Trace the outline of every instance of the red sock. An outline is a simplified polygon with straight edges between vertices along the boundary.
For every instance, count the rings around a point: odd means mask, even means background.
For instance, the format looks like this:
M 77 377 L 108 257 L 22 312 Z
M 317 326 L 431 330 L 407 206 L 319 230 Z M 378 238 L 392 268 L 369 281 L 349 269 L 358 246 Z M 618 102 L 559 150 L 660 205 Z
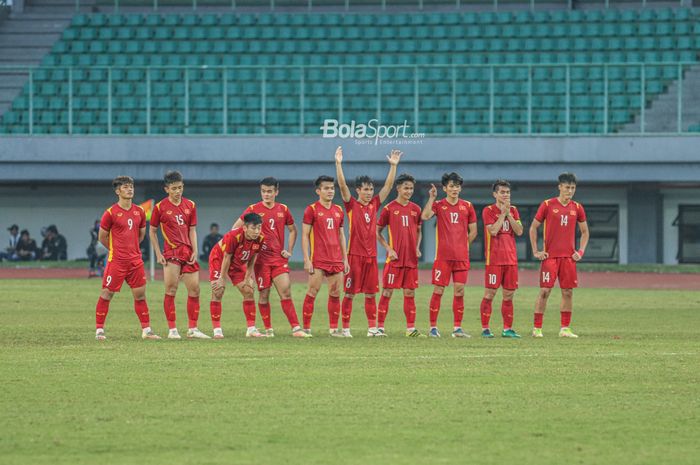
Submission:
M 512 329 L 513 319 L 513 300 L 503 300 L 502 303 L 501 310 L 503 321 L 503 326 L 504 330 Z
M 265 329 L 272 329 L 271 322 L 271 309 L 269 303 L 258 303 L 259 310 L 262 318 Z
M 249 327 L 253 327 L 256 323 L 256 308 L 254 300 L 244 300 L 242 304 L 248 328 Z
M 534 316 L 534 327 L 537 328 L 541 329 L 543 324 L 543 313 L 535 313 Z
M 210 309 L 211 317 L 213 328 L 221 328 L 221 323 L 222 303 L 219 301 L 210 301 Z
M 440 309 L 442 294 L 433 293 L 431 297 L 429 311 L 429 318 L 431 327 L 436 327 L 437 325 L 438 316 Z
M 175 301 L 175 297 L 167 294 L 164 297 L 164 310 L 169 329 L 173 329 L 176 328 L 176 316 Z
M 106 319 L 107 313 L 108 315 L 110 301 L 99 297 L 96 306 L 96 328 L 103 328 Z
M 368 326 L 373 328 L 377 326 L 377 308 L 376 301 L 374 297 L 365 297 L 365 311 L 367 318 L 368 322 Z
M 489 328 L 491 314 L 492 312 L 492 300 L 484 298 L 481 303 L 480 307 L 480 311 L 481 319 L 482 329 L 486 329 Z
M 198 319 L 200 310 L 200 306 L 199 297 L 188 296 L 187 305 L 187 311 L 189 322 L 189 328 L 193 328 L 197 327 Z
M 385 323 L 386 318 L 388 313 L 390 298 L 382 295 L 379 302 L 377 315 L 378 319 L 378 324 L 377 322 L 379 328 L 383 328 Z
M 351 316 L 353 308 L 353 300 L 349 298 L 345 297 L 342 302 L 341 312 L 342 318 L 342 327 L 345 329 L 350 329 L 350 324 Z
M 329 325 L 330 329 L 338 329 L 338 322 L 340 314 L 340 301 L 338 297 L 329 296 L 327 306 L 329 318 Z
M 146 300 L 134 300 L 134 309 L 140 321 L 142 329 L 150 326 L 150 322 L 149 311 Z
M 407 328 L 415 328 L 416 312 L 415 297 L 408 297 L 404 296 L 404 311 L 407 323 Z
M 561 326 L 562 328 L 569 327 L 570 325 L 572 312 L 569 310 L 567 311 L 561 311 Z
M 453 299 L 453 319 L 454 327 L 461 327 L 464 311 L 464 296 L 455 296 Z
M 290 299 L 281 300 L 281 307 L 287 318 L 291 327 L 293 328 L 299 326 L 299 323 L 295 307 L 293 301 Z
M 311 296 L 307 294 L 304 300 L 302 312 L 303 320 L 303 329 L 311 329 L 311 322 L 314 310 L 315 296 Z

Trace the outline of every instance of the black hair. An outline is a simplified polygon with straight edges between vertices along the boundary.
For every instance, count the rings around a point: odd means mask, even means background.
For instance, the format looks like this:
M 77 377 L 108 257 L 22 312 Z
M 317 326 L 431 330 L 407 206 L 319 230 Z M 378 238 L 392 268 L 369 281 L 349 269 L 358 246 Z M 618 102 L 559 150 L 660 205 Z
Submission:
M 314 184 L 316 188 L 320 188 L 321 183 L 326 182 L 334 183 L 335 181 L 333 177 L 325 175 L 321 175 L 316 179 Z
M 577 179 L 575 174 L 570 172 L 565 172 L 561 174 L 560 174 L 558 178 L 558 183 L 561 184 L 572 184 L 576 185 L 577 183 Z
M 213 223 L 210 225 L 210 229 L 214 227 L 219 228 L 219 227 L 218 223 Z
M 361 188 L 365 184 L 372 186 L 374 185 L 373 181 L 370 177 L 366 175 L 364 175 L 356 177 L 355 182 L 355 188 Z
M 129 184 L 134 185 L 134 180 L 132 177 L 128 176 L 118 176 L 113 180 L 112 184 L 114 189 L 115 190 L 119 189 L 122 185 L 126 185 Z
M 446 187 L 449 183 L 451 181 L 455 184 L 460 185 L 460 187 L 463 183 L 463 179 L 460 175 L 455 172 L 450 172 L 452 173 L 445 173 L 443 174 L 441 180 L 441 184 Z
M 243 218 L 244 224 L 248 225 L 250 224 L 254 225 L 258 225 L 262 224 L 262 217 L 256 213 L 247 213 Z
M 416 179 L 412 176 L 408 174 L 404 173 L 402 173 L 397 177 L 395 182 L 396 186 L 399 186 L 406 182 L 410 182 L 414 184 L 415 186 L 416 182 Z
M 274 187 L 277 191 L 279 188 L 279 182 L 276 178 L 272 177 L 264 177 L 259 183 L 260 186 L 269 186 Z
M 166 172 L 163 179 L 164 179 L 164 184 L 167 186 L 171 184 L 179 182 L 183 182 L 183 178 L 182 174 L 178 171 L 174 170 L 171 170 Z
M 511 184 L 507 181 L 503 179 L 498 179 L 493 183 L 492 188 L 493 192 L 497 192 L 501 186 L 509 189 L 511 189 Z

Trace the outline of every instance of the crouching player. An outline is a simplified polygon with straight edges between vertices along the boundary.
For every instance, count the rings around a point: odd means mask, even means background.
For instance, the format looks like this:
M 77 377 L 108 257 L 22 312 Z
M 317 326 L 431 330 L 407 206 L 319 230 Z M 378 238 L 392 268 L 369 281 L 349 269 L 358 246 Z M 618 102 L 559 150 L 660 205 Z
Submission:
M 141 323 L 143 339 L 160 339 L 150 328 L 149 310 L 146 301 L 145 291 L 146 277 L 139 244 L 146 235 L 146 220 L 144 210 L 139 206 L 133 204 L 134 190 L 134 180 L 127 176 L 119 176 L 113 180 L 113 187 L 119 201 L 106 210 L 101 219 L 98 239 L 109 251 L 107 262 L 103 275 L 102 288 L 96 307 L 96 340 L 106 340 L 104 325 L 111 300 L 115 293 L 120 291 L 122 285 L 125 280 L 131 289 L 134 299 L 134 309 Z
M 262 219 L 258 214 L 248 213 L 243 218 L 243 226 L 227 232 L 212 250 L 209 259 L 210 279 L 212 290 L 210 308 L 215 340 L 224 338 L 221 323 L 222 306 L 221 302 L 225 289 L 226 275 L 240 292 L 243 298 L 242 304 L 247 323 L 246 337 L 260 338 L 266 336 L 258 331 L 255 324 L 256 318 L 256 308 L 254 298 L 254 292 L 253 269 L 255 265 L 255 260 L 264 243 L 264 239 L 261 233 Z

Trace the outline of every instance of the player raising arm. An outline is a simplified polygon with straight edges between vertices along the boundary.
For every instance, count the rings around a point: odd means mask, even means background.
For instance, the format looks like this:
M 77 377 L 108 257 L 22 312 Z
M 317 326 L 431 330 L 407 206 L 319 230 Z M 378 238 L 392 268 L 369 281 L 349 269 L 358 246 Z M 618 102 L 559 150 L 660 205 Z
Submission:
M 377 195 L 374 194 L 374 184 L 370 176 L 358 176 L 355 181 L 355 188 L 357 199 L 353 198 L 346 182 L 342 166 L 343 156 L 342 147 L 338 147 L 335 154 L 336 170 L 339 187 L 349 222 L 349 233 L 348 256 L 350 271 L 345 277 L 345 294 L 342 304 L 342 321 L 343 329 L 349 331 L 354 295 L 361 292 L 365 294 L 364 307 L 368 322 L 367 337 L 385 336 L 377 330 L 377 317 L 376 294 L 379 290 L 376 240 L 377 213 L 391 191 L 394 183 L 397 167 L 403 152 L 394 149 L 387 157 L 390 167 L 384 185 Z
M 540 274 L 540 289 L 535 306 L 533 337 L 543 337 L 542 329 L 543 317 L 551 290 L 558 278 L 562 295 L 561 308 L 561 324 L 559 336 L 573 338 L 579 337 L 571 331 L 570 324 L 573 305 L 573 289 L 578 286 L 576 263 L 583 258 L 589 239 L 589 231 L 583 206 L 572 200 L 576 190 L 577 180 L 575 174 L 566 172 L 560 175 L 558 179 L 559 196 L 546 200 L 541 204 L 530 227 L 529 232 L 533 255 L 541 261 Z M 543 224 L 543 250 L 538 249 L 538 228 Z M 580 246 L 576 250 L 576 228 L 577 224 L 581 233 Z
M 150 328 L 149 310 L 147 305 L 145 292 L 146 278 L 139 244 L 144 239 L 146 232 L 146 220 L 144 210 L 139 206 L 133 204 L 134 190 L 134 180 L 127 176 L 119 176 L 111 182 L 119 201 L 105 211 L 101 219 L 98 239 L 109 251 L 102 282 L 102 289 L 96 307 L 96 340 L 106 340 L 104 325 L 111 300 L 115 293 L 119 292 L 125 279 L 131 289 L 134 300 L 134 309 L 141 323 L 143 339 L 161 339 Z
M 164 189 L 168 196 L 156 205 L 151 216 L 149 236 L 158 263 L 163 266 L 165 292 L 163 305 L 169 328 L 168 339 L 181 339 L 176 326 L 176 313 L 175 298 L 180 278 L 184 283 L 187 290 L 188 338 L 210 339 L 197 328 L 200 305 L 199 271 L 196 228 L 197 214 L 195 203 L 183 196 L 184 184 L 182 175 L 177 171 L 168 171 L 164 177 Z M 159 225 L 164 242 L 162 253 L 157 235 Z

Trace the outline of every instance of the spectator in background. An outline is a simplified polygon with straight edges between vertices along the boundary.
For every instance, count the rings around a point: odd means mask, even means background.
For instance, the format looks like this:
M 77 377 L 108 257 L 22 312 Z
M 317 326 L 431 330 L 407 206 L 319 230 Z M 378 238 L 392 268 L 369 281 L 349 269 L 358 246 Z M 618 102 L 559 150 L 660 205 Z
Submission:
M 31 261 L 37 259 L 37 246 L 35 240 L 31 239 L 27 229 L 21 231 L 19 242 L 18 242 L 14 253 L 11 259 L 13 261 Z
M 204 261 L 208 261 L 210 253 L 213 247 L 221 240 L 223 236 L 219 232 L 219 225 L 216 223 L 212 223 L 210 226 L 210 233 L 204 238 L 201 250 L 200 259 Z
M 10 233 L 9 240 L 4 250 L 0 252 L 0 261 L 4 260 L 11 260 L 16 250 L 17 245 L 19 242 L 20 237 L 18 225 L 14 224 L 8 228 L 7 228 Z
M 108 252 L 108 250 L 99 242 L 98 237 L 100 225 L 100 219 L 97 219 L 90 231 L 90 236 L 91 238 L 90 243 L 86 251 L 89 261 L 89 277 L 102 276 L 105 264 L 104 261 Z
M 51 225 L 46 228 L 44 241 L 42 243 L 41 260 L 51 260 L 55 261 L 62 260 L 67 260 L 67 242 L 64 236 L 58 233 L 58 231 L 55 225 Z

